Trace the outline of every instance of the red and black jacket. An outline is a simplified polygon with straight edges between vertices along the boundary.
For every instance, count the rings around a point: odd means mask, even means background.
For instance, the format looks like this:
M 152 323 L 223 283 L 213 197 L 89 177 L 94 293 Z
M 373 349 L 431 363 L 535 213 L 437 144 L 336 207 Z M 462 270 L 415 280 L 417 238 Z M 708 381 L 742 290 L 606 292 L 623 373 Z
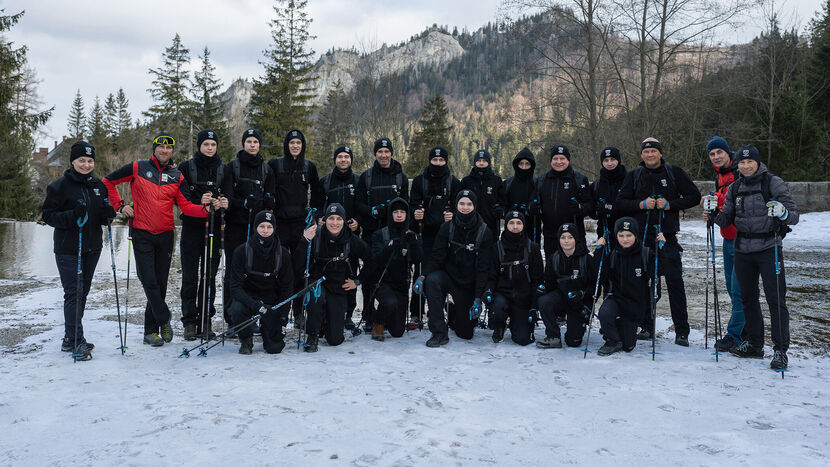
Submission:
M 729 165 L 723 168 L 713 167 L 717 175 L 715 196 L 718 198 L 717 206 L 719 212 L 723 207 L 726 194 L 729 187 L 739 176 L 738 169 L 738 165 L 736 160 L 732 159 Z M 722 237 L 728 240 L 734 240 L 737 234 L 737 229 L 733 224 L 720 229 Z
M 102 180 L 108 191 L 110 203 L 117 209 L 125 205 L 116 188 L 118 184 L 129 182 L 135 214 L 132 227 L 155 234 L 174 230 L 173 204 L 177 205 L 186 216 L 205 218 L 207 213 L 203 206 L 188 202 L 189 189 L 186 184 L 182 184 L 183 176 L 171 161 L 162 168 L 154 155 L 148 160 L 135 161 L 116 170 Z

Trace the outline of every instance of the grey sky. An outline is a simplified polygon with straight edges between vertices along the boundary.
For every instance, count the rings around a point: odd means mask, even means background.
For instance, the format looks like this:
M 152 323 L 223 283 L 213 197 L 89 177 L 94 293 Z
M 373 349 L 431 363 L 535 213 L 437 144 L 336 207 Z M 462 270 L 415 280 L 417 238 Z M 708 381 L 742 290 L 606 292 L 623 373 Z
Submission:
M 226 87 L 237 77 L 259 76 L 262 51 L 269 46 L 273 2 L 269 0 L 167 0 L 121 1 L 0 0 L 0 6 L 8 14 L 26 9 L 22 22 L 12 29 L 9 39 L 29 47 L 28 57 L 40 80 L 39 93 L 47 107 L 55 105 L 55 113 L 38 140 L 39 146 L 50 145 L 66 133 L 68 111 L 76 89 L 80 89 L 88 111 L 96 94 L 102 98 L 122 86 L 130 100 L 130 111 L 134 118 L 152 104 L 147 90 L 151 80 L 147 69 L 159 66 L 163 49 L 169 45 L 175 33 L 179 33 L 185 46 L 190 49 L 193 68 L 199 66 L 196 59 L 205 45 L 209 48 L 220 79 Z M 361 47 L 401 42 L 435 23 L 473 30 L 495 19 L 500 0 L 421 0 L 417 1 L 325 0 L 309 0 L 308 10 L 313 20 L 311 33 L 318 37 L 311 44 L 318 55 L 333 47 Z M 798 23 L 805 24 L 820 7 L 822 0 L 792 0 L 783 7 L 788 11 L 795 11 Z M 744 41 L 753 36 L 760 28 L 750 23 L 741 31 L 730 33 L 729 42 Z

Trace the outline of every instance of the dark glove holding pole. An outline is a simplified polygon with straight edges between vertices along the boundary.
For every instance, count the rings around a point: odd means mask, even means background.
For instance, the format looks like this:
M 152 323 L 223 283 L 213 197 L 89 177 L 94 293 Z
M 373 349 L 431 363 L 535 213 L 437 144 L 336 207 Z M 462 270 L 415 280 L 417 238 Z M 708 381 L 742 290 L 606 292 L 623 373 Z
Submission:
M 243 204 L 244 209 L 248 210 L 249 209 L 254 209 L 254 204 L 255 198 L 252 196 L 254 195 L 250 195 L 244 199 Z
M 425 277 L 421 274 L 414 282 L 412 288 L 414 294 L 420 295 L 423 293 L 424 281 Z
M 470 308 L 469 313 L 469 319 L 472 321 L 477 321 L 483 309 L 482 301 L 480 298 L 476 298 Z
M 581 207 L 580 203 L 579 203 L 575 197 L 571 197 L 568 201 L 568 210 L 571 215 L 577 215 L 580 213 Z
M 482 298 L 484 302 L 485 303 L 489 305 L 492 304 L 494 299 L 492 291 L 488 289 L 484 291 Z
M 404 235 L 404 240 L 406 244 L 410 246 L 414 245 L 417 241 L 417 234 L 413 231 L 408 229 Z
M 258 314 L 263 315 L 264 315 L 271 309 L 265 305 L 263 301 L 258 301 L 255 306 L 255 310 L 256 309 Z
M 73 214 L 76 218 L 81 219 L 82 219 L 86 216 L 88 211 L 86 205 L 80 202 L 73 208 Z
M 116 216 L 116 212 L 112 206 L 109 203 L 108 199 L 105 199 L 105 204 L 103 210 L 103 217 L 106 221 L 106 223 L 110 223 Z

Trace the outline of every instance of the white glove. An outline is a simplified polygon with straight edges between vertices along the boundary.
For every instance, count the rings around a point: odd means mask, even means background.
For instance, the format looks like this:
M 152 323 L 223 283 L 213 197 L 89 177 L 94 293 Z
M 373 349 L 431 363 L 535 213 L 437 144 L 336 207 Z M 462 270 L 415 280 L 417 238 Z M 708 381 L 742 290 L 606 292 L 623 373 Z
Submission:
M 708 213 L 710 213 L 717 210 L 718 199 L 717 196 L 710 194 L 703 197 L 703 210 Z
M 781 203 L 777 201 L 771 201 L 766 204 L 768 210 L 768 217 L 776 217 L 783 221 L 788 217 L 788 211 L 785 206 Z

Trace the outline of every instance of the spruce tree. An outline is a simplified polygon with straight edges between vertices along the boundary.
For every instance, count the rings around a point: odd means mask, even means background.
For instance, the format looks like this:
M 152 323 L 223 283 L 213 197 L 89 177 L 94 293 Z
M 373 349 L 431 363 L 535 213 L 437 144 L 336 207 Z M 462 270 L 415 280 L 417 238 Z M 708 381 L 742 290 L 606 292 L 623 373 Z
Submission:
M 449 136 L 453 127 L 448 123 L 448 110 L 445 101 L 441 94 L 437 93 L 425 103 L 421 114 L 421 118 L 418 122 L 420 129 L 416 130 L 408 150 L 408 155 L 405 165 L 405 173 L 410 174 L 416 174 L 422 171 L 427 152 L 434 146 L 443 146 L 449 150 Z
M 331 170 L 333 166 L 333 150 L 343 144 L 352 145 L 352 135 L 350 130 L 352 121 L 351 108 L 349 100 L 342 88 L 341 82 L 338 80 L 332 89 L 328 92 L 326 101 L 321 110 L 315 128 L 315 160 L 321 175 Z
M 68 118 L 67 127 L 70 138 L 81 139 L 84 137 L 84 133 L 86 126 L 86 119 L 84 102 L 79 89 L 78 90 L 71 106 Z
M 162 66 L 156 69 L 150 69 L 149 73 L 154 76 L 152 87 L 148 89 L 150 93 L 154 103 L 144 115 L 152 119 L 151 128 L 158 131 L 168 131 L 177 142 L 176 153 L 180 155 L 186 155 L 191 149 L 187 142 L 191 132 L 191 124 L 188 113 L 192 105 L 188 95 L 189 73 L 186 68 L 190 61 L 189 50 L 183 44 L 178 33 L 174 36 L 171 46 L 167 47 L 162 55 L 163 61 Z
M 278 0 L 274 9 L 276 16 L 271 22 L 273 44 L 264 53 L 265 59 L 261 63 L 264 68 L 263 75 L 254 80 L 251 102 L 251 109 L 248 119 L 249 124 L 262 132 L 264 138 L 263 142 L 273 155 L 282 156 L 282 135 L 292 128 L 299 128 L 308 135 L 311 124 L 311 118 L 314 108 L 311 101 L 317 94 L 312 82 L 317 78 L 313 73 L 313 50 L 309 48 L 308 42 L 316 37 L 308 33 L 312 21 L 305 9 L 307 4 L 307 0 Z
M 109 145 L 113 142 L 116 136 L 116 131 L 118 112 L 114 94 L 109 93 L 105 99 L 104 108 L 104 119 L 103 126 Z
M 191 116 L 194 126 L 194 134 L 203 129 L 210 129 L 216 132 L 219 139 L 218 154 L 227 162 L 235 156 L 229 136 L 228 125 L 224 115 L 224 109 L 225 103 L 222 99 L 221 89 L 223 84 L 215 75 L 215 68 L 211 62 L 209 49 L 205 47 L 202 54 L 199 58 L 202 63 L 200 71 L 195 72 L 191 88 L 193 103 L 191 111 Z
M 87 118 L 87 128 L 88 142 L 97 148 L 97 150 L 104 150 L 107 142 L 107 134 L 105 128 L 105 118 L 104 109 L 100 102 L 99 96 L 95 95 L 94 103 Z
M 5 39 L 7 32 L 22 18 L 23 12 L 11 15 L 4 15 L 5 10 L 0 8 L 0 216 L 21 219 L 33 218 L 37 208 L 33 199 L 30 179 L 26 174 L 27 162 L 35 145 L 33 134 L 39 126 L 45 124 L 52 114 L 54 107 L 42 112 L 25 103 L 36 101 L 34 75 L 26 67 L 26 47 L 14 47 L 13 43 Z M 23 95 L 29 98 L 24 100 Z

